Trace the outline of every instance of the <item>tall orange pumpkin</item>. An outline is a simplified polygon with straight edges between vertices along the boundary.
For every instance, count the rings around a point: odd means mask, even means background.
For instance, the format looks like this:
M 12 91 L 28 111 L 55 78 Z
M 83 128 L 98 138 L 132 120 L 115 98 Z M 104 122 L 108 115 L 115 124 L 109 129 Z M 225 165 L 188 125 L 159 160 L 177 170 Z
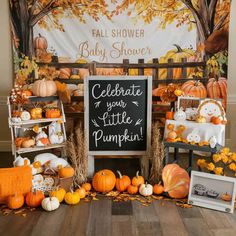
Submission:
M 116 180 L 116 189 L 121 192 L 125 191 L 126 189 L 127 191 L 128 186 L 131 185 L 131 181 L 129 177 L 126 175 L 122 175 L 120 171 L 117 171 L 117 172 L 119 176 Z
M 168 164 L 163 168 L 162 177 L 164 185 L 164 191 L 167 192 L 168 192 L 169 196 L 173 198 L 183 198 L 187 196 L 189 191 L 189 187 L 190 179 L 188 174 L 184 169 L 180 167 L 176 164 Z
M 185 95 L 201 98 L 206 98 L 207 96 L 207 91 L 204 85 L 199 81 L 190 80 L 186 82 L 182 85 L 181 89 L 184 93 Z
M 111 170 L 105 169 L 104 170 L 98 171 L 94 176 L 92 181 L 92 185 L 95 190 L 99 192 L 108 192 L 112 190 L 115 186 L 116 182 L 116 177 L 114 173 Z
M 207 93 L 210 98 L 217 99 L 222 99 L 222 104 L 224 108 L 226 108 L 227 98 L 227 82 L 226 78 L 222 77 L 221 77 L 217 79 L 215 78 L 210 78 L 208 83 L 207 86 Z

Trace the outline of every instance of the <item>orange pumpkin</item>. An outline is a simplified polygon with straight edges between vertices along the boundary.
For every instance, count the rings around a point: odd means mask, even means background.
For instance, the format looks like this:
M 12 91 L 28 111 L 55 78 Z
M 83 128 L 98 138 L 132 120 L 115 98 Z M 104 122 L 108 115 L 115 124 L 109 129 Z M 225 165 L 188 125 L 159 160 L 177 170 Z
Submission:
M 28 97 L 33 95 L 32 91 L 30 90 L 24 90 L 22 93 L 23 98 L 24 97 Z
M 80 187 L 74 192 L 77 192 L 79 195 L 80 199 L 81 199 L 85 198 L 86 194 L 86 190 L 84 188 Z
M 91 189 L 91 184 L 89 183 L 84 183 L 83 185 L 82 183 L 82 189 L 83 187 L 86 191 L 90 191 Z
M 110 170 L 106 169 L 103 170 L 99 171 L 94 175 L 92 182 L 92 185 L 95 190 L 99 192 L 107 192 L 112 191 L 116 184 L 116 177 L 114 173 Z
M 184 93 L 185 95 L 190 96 L 201 98 L 206 98 L 207 96 L 207 91 L 204 85 L 199 81 L 196 81 L 190 80 L 186 82 L 182 85 L 181 89 Z
M 215 78 L 210 78 L 207 85 L 207 91 L 208 97 L 215 99 L 222 99 L 222 104 L 224 108 L 226 108 L 227 100 L 227 79 L 222 77 L 218 78 L 218 80 Z
M 75 173 L 74 169 L 70 166 L 66 166 L 66 167 L 59 166 L 58 169 L 58 173 L 60 178 L 66 178 L 73 177 Z
M 171 131 L 167 134 L 167 138 L 172 139 L 178 138 L 177 137 L 177 133 L 175 131 Z
M 48 45 L 47 41 L 45 37 L 41 36 L 41 34 L 38 35 L 40 36 L 37 36 L 34 40 L 34 48 L 37 49 L 46 50 L 48 46 Z
M 26 201 L 26 203 L 29 207 L 33 207 L 34 208 L 40 206 L 42 201 L 45 197 L 42 191 L 38 190 L 35 191 L 27 193 L 25 201 Z
M 153 187 L 153 190 L 154 194 L 159 195 L 163 193 L 164 192 L 164 188 L 162 184 L 161 186 L 160 182 L 159 184 L 155 184 Z
M 130 185 L 129 185 L 127 189 L 127 192 L 132 195 L 134 194 L 138 194 L 137 193 L 139 189 L 138 186 Z
M 211 123 L 212 123 L 216 125 L 218 125 L 222 123 L 222 119 L 221 121 L 220 117 L 216 117 L 215 116 L 211 117 L 211 121 L 210 119 Z
M 52 109 L 47 109 L 45 115 L 46 118 L 59 118 L 61 115 L 61 113 L 59 109 L 57 108 L 50 108 Z
M 130 184 L 131 186 L 131 181 L 129 177 L 126 175 L 122 175 L 120 171 L 117 171 L 117 172 L 119 176 L 116 180 L 116 189 L 121 192 L 125 191 L 128 187 Z
M 144 182 L 145 182 L 143 177 L 141 176 L 139 176 L 139 171 L 137 171 L 136 174 L 136 176 L 132 178 L 132 185 L 135 186 L 141 186 L 139 185 L 144 184 Z
M 231 195 L 226 192 L 225 194 L 222 194 L 221 199 L 225 201 L 231 201 L 232 198 Z
M 18 137 L 15 139 L 15 143 L 16 147 L 21 147 L 23 142 L 28 140 L 31 138 L 29 137 Z
M 71 68 L 61 68 L 60 71 L 59 78 L 64 79 L 69 79 L 71 75 L 72 71 Z
M 50 142 L 48 138 L 41 138 L 37 141 L 39 141 L 45 146 L 50 145 Z
M 180 167 L 176 164 L 168 164 L 163 168 L 162 177 L 164 185 L 164 191 L 167 192 L 168 192 L 169 196 L 173 198 L 183 198 L 187 196 L 189 191 L 189 187 L 190 179 L 188 173 L 184 169 Z
M 166 119 L 171 120 L 175 119 L 174 118 L 174 111 L 167 111 L 166 114 Z
M 7 199 L 7 204 L 8 208 L 12 209 L 16 209 L 21 208 L 24 204 L 24 198 L 23 194 L 16 194 L 9 196 Z

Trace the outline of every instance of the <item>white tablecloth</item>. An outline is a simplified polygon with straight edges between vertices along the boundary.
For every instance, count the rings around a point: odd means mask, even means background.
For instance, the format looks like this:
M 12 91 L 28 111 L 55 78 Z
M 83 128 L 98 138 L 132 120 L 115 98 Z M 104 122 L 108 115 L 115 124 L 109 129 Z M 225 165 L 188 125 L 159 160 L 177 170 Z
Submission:
M 167 127 L 168 124 L 172 124 L 175 126 L 174 130 L 176 130 L 179 125 L 184 125 L 186 128 L 184 132 L 183 133 L 183 138 L 186 138 L 189 133 L 191 133 L 196 127 L 198 130 L 198 134 L 200 135 L 201 139 L 201 141 L 209 141 L 209 139 L 213 136 L 215 136 L 217 140 L 217 143 L 223 146 L 225 145 L 225 125 L 215 125 L 211 123 L 199 123 L 191 121 L 180 121 L 170 120 L 166 120 L 164 136 L 166 138 L 168 132 Z

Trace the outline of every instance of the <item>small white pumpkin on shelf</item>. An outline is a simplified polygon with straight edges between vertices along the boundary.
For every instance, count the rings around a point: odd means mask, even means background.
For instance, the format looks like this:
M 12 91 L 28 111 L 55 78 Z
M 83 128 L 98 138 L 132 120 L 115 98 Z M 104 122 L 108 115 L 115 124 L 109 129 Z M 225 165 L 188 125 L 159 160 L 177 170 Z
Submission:
M 143 196 L 149 196 L 153 194 L 153 187 L 150 183 L 149 185 L 146 181 L 146 183 L 141 185 L 139 188 L 139 193 Z
M 59 144 L 63 143 L 64 139 L 62 134 L 60 133 L 55 134 L 57 133 L 55 133 L 49 136 L 49 141 L 50 139 L 51 144 Z
M 44 198 L 41 204 L 42 208 L 46 211 L 51 211 L 55 210 L 59 208 L 60 204 L 57 198 L 55 197 L 46 197 L 48 198 Z
M 20 117 L 22 121 L 27 121 L 31 119 L 31 116 L 29 112 L 24 110 L 23 112 L 22 110 Z
M 217 143 L 217 141 L 216 136 L 212 136 L 209 140 L 209 143 L 211 148 L 215 148 L 215 147 Z
M 179 121 L 185 121 L 186 119 L 186 114 L 183 110 L 182 108 L 178 109 L 174 114 L 174 120 Z

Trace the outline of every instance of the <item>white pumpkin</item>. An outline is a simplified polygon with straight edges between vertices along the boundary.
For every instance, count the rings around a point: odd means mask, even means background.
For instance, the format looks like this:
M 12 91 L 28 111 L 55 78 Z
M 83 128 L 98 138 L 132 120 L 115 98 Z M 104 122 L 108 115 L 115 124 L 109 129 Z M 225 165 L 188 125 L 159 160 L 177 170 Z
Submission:
M 21 122 L 21 118 L 19 117 L 12 117 L 11 120 L 12 122 L 17 123 Z
M 35 162 L 39 161 L 41 164 L 42 165 L 43 165 L 47 162 L 51 161 L 51 160 L 59 158 L 57 156 L 51 153 L 42 153 L 37 155 L 36 155 L 34 159 L 34 163 Z
M 62 135 L 54 134 L 53 134 L 49 136 L 50 143 L 53 144 L 59 144 L 63 143 L 64 140 Z
M 150 184 L 144 183 L 146 184 L 142 184 L 139 188 L 139 193 L 144 196 L 149 196 L 153 194 L 153 186 Z
M 58 166 L 64 167 L 70 164 L 64 159 L 62 158 L 58 158 L 56 159 L 51 160 L 49 164 L 49 168 L 50 168 L 56 171 L 58 170 Z
M 44 199 L 43 200 L 41 204 L 42 208 L 47 211 L 51 211 L 55 210 L 59 208 L 60 204 L 57 198 L 55 197 L 48 197 Z
M 15 167 L 27 165 L 30 165 L 30 160 L 28 158 L 24 158 L 19 155 L 20 156 L 17 156 L 13 163 L 13 164 Z
M 55 95 L 57 91 L 56 83 L 54 81 L 42 79 L 43 80 L 39 80 L 35 81 L 32 87 L 32 91 L 35 96 L 38 96 L 43 97 Z
M 186 119 L 186 113 L 180 108 L 179 110 L 174 113 L 174 120 L 179 121 L 185 121 Z
M 47 138 L 48 137 L 46 133 L 43 131 L 42 131 L 38 133 L 36 137 L 35 136 L 36 141 L 40 140 L 42 138 Z
M 31 119 L 31 116 L 29 112 L 27 111 L 22 111 L 20 117 L 22 121 L 27 121 Z
M 187 141 L 190 142 L 199 143 L 201 140 L 199 133 L 198 135 L 198 130 L 196 129 L 195 128 L 192 132 L 187 135 Z

